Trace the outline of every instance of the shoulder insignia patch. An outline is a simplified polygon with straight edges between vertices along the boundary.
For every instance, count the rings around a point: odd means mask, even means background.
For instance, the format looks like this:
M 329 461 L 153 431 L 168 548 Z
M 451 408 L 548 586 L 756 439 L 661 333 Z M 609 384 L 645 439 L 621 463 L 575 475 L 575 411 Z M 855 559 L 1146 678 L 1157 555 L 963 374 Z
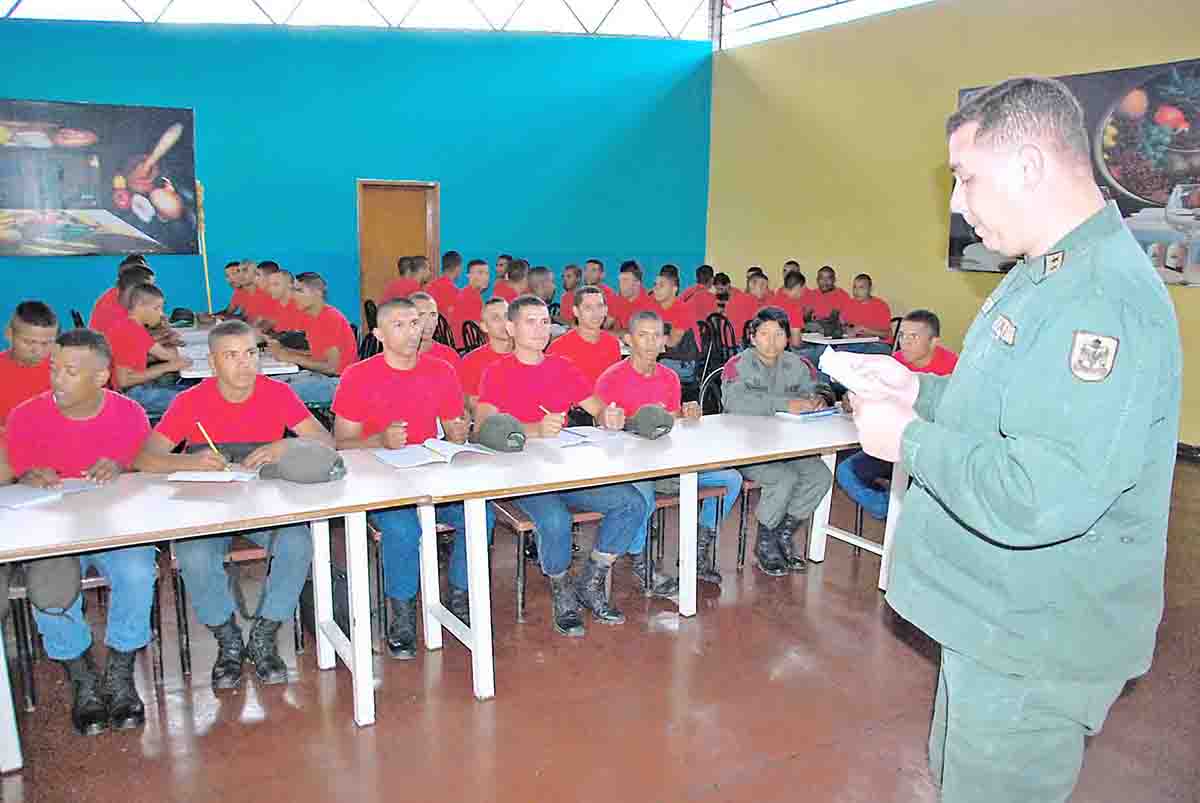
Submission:
M 1014 346 L 1017 332 L 1017 327 L 1006 315 L 1000 315 L 992 322 L 992 331 L 994 336 L 999 340 L 1009 346 Z
M 1114 367 L 1119 345 L 1119 339 L 1086 331 L 1075 331 L 1069 361 L 1071 371 L 1074 376 L 1084 382 L 1099 382 L 1108 378 Z
M 1048 276 L 1054 273 L 1061 268 L 1065 260 L 1065 253 L 1061 250 L 1047 255 L 1045 258 L 1045 275 Z

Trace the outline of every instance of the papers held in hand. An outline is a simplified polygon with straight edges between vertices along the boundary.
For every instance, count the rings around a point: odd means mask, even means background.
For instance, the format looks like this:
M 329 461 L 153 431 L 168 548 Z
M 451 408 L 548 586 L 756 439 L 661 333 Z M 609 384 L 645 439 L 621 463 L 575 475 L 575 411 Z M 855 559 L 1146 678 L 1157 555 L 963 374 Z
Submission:
M 430 438 L 420 444 L 409 445 L 398 449 L 373 449 L 373 454 L 381 461 L 396 468 L 412 468 L 430 464 L 450 463 L 455 456 L 464 452 L 488 455 L 496 455 L 496 451 L 477 444 L 456 444 L 449 441 Z
M 18 509 L 58 500 L 68 495 L 92 490 L 100 487 L 96 483 L 83 479 L 63 479 L 60 488 L 38 488 L 26 485 L 18 484 L 0 487 L 0 507 L 11 509 Z

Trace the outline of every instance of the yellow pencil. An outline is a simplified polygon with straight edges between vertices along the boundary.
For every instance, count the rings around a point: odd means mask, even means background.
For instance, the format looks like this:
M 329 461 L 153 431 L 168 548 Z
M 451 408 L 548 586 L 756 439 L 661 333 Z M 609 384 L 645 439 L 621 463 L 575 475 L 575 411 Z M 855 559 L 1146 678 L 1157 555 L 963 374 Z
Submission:
M 206 431 L 202 424 L 198 420 L 197 426 L 215 455 L 223 461 L 224 461 L 224 457 L 219 451 Z

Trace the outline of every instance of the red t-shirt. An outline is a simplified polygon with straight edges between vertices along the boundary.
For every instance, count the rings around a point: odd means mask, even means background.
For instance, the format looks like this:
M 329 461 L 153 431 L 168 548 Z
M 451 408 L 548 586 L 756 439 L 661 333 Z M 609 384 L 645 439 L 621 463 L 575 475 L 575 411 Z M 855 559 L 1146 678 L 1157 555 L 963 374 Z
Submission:
M 816 290 L 810 297 L 810 301 L 814 315 L 818 318 L 828 318 L 834 310 L 838 310 L 844 320 L 846 309 L 852 300 L 851 296 L 841 289 L 835 287 L 832 291 L 826 292 Z
M 620 343 L 616 337 L 606 332 L 600 332 L 600 338 L 594 343 L 588 342 L 579 334 L 578 329 L 574 329 L 550 343 L 546 353 L 568 359 L 583 373 L 592 387 L 604 371 L 620 360 Z
M 329 349 L 336 347 L 339 351 L 338 375 L 357 359 L 357 345 L 353 331 L 342 312 L 327 303 L 316 317 L 304 313 L 301 322 L 309 344 L 311 356 L 318 359 L 324 359 Z
M 254 289 L 246 292 L 243 298 L 243 311 L 245 319 L 250 323 L 261 317 L 266 317 L 274 301 L 267 292 Z
M 706 288 L 700 288 L 700 292 L 694 292 L 689 295 L 685 294 L 680 296 L 681 300 L 691 303 L 698 320 L 706 320 L 708 316 L 719 311 L 717 300 L 714 294 L 706 291 Z M 689 288 L 689 290 L 694 290 L 698 288 Z
M 501 412 L 514 416 L 523 423 L 535 423 L 546 417 L 541 406 L 553 413 L 562 413 L 591 395 L 592 387 L 582 372 L 566 358 L 548 355 L 538 365 L 527 365 L 519 361 L 513 353 L 497 361 L 484 372 L 480 386 L 479 401 L 493 406 Z
M 901 351 L 894 352 L 892 356 L 903 365 L 915 372 L 929 373 L 943 376 L 951 374 L 956 366 L 958 357 L 955 353 L 941 346 L 935 346 L 933 355 L 929 363 L 923 368 L 916 367 L 906 360 Z
M 458 372 L 463 388 L 464 394 L 468 396 L 478 396 L 481 381 L 483 374 L 489 366 L 508 355 L 508 353 L 501 354 L 493 350 L 489 344 L 485 344 L 468 353 L 463 359 Z
M 560 310 L 559 317 L 568 325 L 573 326 L 576 322 L 574 311 L 575 291 L 565 291 L 560 300 Z M 609 317 L 616 319 L 616 310 L 620 309 L 624 299 L 617 293 L 611 290 L 607 285 L 597 285 L 604 295 Z
M 771 299 L 760 299 L 749 293 L 741 291 L 731 292 L 731 297 L 725 308 L 725 316 L 732 323 L 736 338 L 741 339 L 747 322 L 755 317 L 761 308 L 770 304 Z
M 270 318 L 274 322 L 276 331 L 303 331 L 306 321 L 306 315 L 290 301 L 285 304 L 274 302 L 274 317 Z
M 89 318 L 88 327 L 96 331 L 103 332 L 111 325 L 114 320 L 127 317 L 129 312 L 118 302 L 118 289 L 114 287 L 109 289 L 98 298 L 94 305 Z
M 248 305 L 252 303 L 252 291 L 243 287 L 239 287 L 233 291 L 229 304 L 227 308 L 231 311 L 240 309 L 245 313 L 247 309 Z
M 243 402 L 230 402 L 220 395 L 217 378 L 209 378 L 176 396 L 155 429 L 173 444 L 185 441 L 190 445 L 207 443 L 197 424 L 201 424 L 215 443 L 260 443 L 277 441 L 283 437 L 286 429 L 293 429 L 310 416 L 308 410 L 289 385 L 259 374 L 251 395 Z
M 802 300 L 792 298 L 782 291 L 777 293 L 770 304 L 784 310 L 788 315 L 789 323 L 794 331 L 803 329 L 805 308 Z
M 644 288 L 634 300 L 630 300 L 619 294 L 613 294 L 608 301 L 608 315 L 614 319 L 617 329 L 627 329 L 631 318 L 637 311 L 650 310 L 658 311 L 657 306 L 652 296 Z
M 514 300 L 518 297 L 518 293 L 516 289 L 505 280 L 497 280 L 493 288 L 492 298 L 502 298 L 510 302 Z
M 141 449 L 150 430 L 146 412 L 135 402 L 110 390 L 103 390 L 104 400 L 99 413 L 89 419 L 81 420 L 67 418 L 58 409 L 51 392 L 45 392 L 17 406 L 9 416 L 7 432 L 8 458 L 14 474 L 18 476 L 34 468 L 51 468 L 64 478 L 81 478 L 99 459 L 111 459 L 128 469 Z
M 441 343 L 435 341 L 431 345 L 430 349 L 424 354 L 447 363 L 455 372 L 456 377 L 460 377 L 461 371 L 462 359 L 458 353 L 453 349 Z
M 852 298 L 843 309 L 842 318 L 847 323 L 875 330 L 885 330 L 888 334 L 882 340 L 888 343 L 892 343 L 891 328 L 891 311 L 887 303 L 881 298 L 873 297 L 865 301 L 859 301 Z
M 421 290 L 421 285 L 417 280 L 406 277 L 399 277 L 390 281 L 385 287 L 382 296 L 378 301 L 379 304 L 398 298 L 407 298 L 412 294 Z
M 349 367 L 340 381 L 332 407 L 336 415 L 362 425 L 362 437 L 367 438 L 383 431 L 394 421 L 407 422 L 407 439 L 411 444 L 437 437 L 437 419 L 450 420 L 462 416 L 464 411 L 462 389 L 457 376 L 449 365 L 428 355 L 421 355 L 411 370 L 398 370 L 387 364 L 385 355 L 381 353 Z
M 697 346 L 699 346 L 701 338 L 697 323 L 697 317 L 693 306 L 688 302 L 682 301 L 677 297 L 669 308 L 665 308 L 660 304 L 652 299 L 652 305 L 650 309 L 660 315 L 665 324 L 669 324 L 669 328 L 671 332 L 681 329 L 691 329 Z
M 442 276 L 425 285 L 424 291 L 433 297 L 438 307 L 439 312 L 449 320 L 459 298 L 459 290 L 448 277 Z
M 25 365 L 15 360 L 10 349 L 0 353 L 0 429 L 10 413 L 16 406 L 29 399 L 50 389 L 50 362 L 49 357 L 32 366 Z
M 149 352 L 155 343 L 153 336 L 140 324 L 127 316 L 113 322 L 104 333 L 112 351 L 114 366 L 124 367 L 134 371 L 141 372 L 146 370 Z
M 626 416 L 633 416 L 642 407 L 649 404 L 662 404 L 668 411 L 677 412 L 681 409 L 681 384 L 677 373 L 664 366 L 656 363 L 653 374 L 648 377 L 636 372 L 630 359 L 626 359 L 607 369 L 596 382 L 595 395 L 607 405 L 614 404 L 623 410 Z
M 482 319 L 483 300 L 479 290 L 469 285 L 460 292 L 451 316 L 447 316 L 454 324 L 454 333 L 456 340 L 462 336 L 462 324 L 468 320 L 479 324 Z

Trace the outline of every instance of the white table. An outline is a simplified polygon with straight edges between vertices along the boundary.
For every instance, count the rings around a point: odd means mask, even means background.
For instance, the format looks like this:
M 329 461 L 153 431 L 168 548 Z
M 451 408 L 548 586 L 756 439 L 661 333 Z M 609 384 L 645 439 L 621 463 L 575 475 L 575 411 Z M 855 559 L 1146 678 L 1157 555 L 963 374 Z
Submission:
M 355 722 L 360 726 L 374 724 L 375 715 L 369 592 L 368 549 L 365 511 L 426 501 L 397 479 L 396 473 L 365 452 L 346 452 L 348 478 L 323 485 L 301 485 L 278 480 L 262 480 L 245 483 L 169 483 L 163 475 L 127 474 L 111 485 L 40 506 L 18 510 L 0 510 L 0 562 L 85 552 L 297 523 L 310 523 L 314 546 L 313 573 L 316 622 L 317 662 L 320 669 L 332 669 L 340 656 L 352 674 Z M 344 634 L 333 620 L 329 530 L 329 518 L 345 519 L 351 633 Z M 20 769 L 22 758 L 2 638 L 0 643 L 0 773 Z

